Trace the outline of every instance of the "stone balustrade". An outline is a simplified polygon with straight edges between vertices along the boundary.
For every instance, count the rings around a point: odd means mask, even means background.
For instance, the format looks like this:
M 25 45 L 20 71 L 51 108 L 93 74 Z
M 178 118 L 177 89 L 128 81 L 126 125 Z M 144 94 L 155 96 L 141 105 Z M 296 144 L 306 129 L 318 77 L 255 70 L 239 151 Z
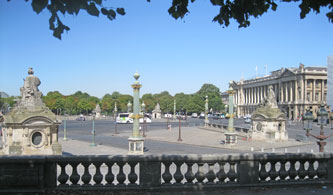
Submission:
M 222 133 L 223 131 L 228 129 L 228 125 L 224 124 L 209 123 L 205 124 L 207 125 L 207 127 L 215 128 L 220 130 Z M 240 133 L 244 133 L 246 134 L 250 129 L 251 128 L 242 127 L 234 126 L 235 131 L 239 132 Z
M 217 189 L 225 187 L 258 186 L 320 184 L 333 184 L 333 154 L 329 153 L 317 154 L 308 153 L 290 154 L 255 154 L 225 155 L 158 155 L 136 156 L 26 156 L 4 156 L 0 157 L 0 192 L 15 191 L 21 192 L 56 191 L 115 190 L 130 191 L 155 191 L 163 191 L 171 189 L 184 190 L 204 190 Z

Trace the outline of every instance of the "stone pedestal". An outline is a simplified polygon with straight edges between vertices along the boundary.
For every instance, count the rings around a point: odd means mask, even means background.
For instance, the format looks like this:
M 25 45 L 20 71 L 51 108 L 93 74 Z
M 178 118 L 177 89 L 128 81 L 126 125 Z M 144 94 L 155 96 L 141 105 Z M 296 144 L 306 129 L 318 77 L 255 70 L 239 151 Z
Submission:
M 237 134 L 232 132 L 228 133 L 225 133 L 225 135 L 226 139 L 225 144 L 230 145 L 235 145 L 237 142 Z
M 143 148 L 144 150 L 144 138 L 138 137 L 140 138 L 131 137 L 129 139 L 128 137 L 129 145 L 129 153 L 127 154 L 132 155 L 143 155 L 144 153 Z
M 3 116 L 2 130 L 3 134 L 2 138 L 3 148 L 1 153 L 8 155 L 62 155 L 62 148 L 58 141 L 58 128 L 61 123 L 51 111 L 46 107 L 41 98 L 42 94 L 38 89 L 40 82 L 39 78 L 34 76 L 32 68 L 28 70 L 29 75 L 25 80 L 24 85 L 21 89 L 21 98 L 13 109 L 7 114 Z

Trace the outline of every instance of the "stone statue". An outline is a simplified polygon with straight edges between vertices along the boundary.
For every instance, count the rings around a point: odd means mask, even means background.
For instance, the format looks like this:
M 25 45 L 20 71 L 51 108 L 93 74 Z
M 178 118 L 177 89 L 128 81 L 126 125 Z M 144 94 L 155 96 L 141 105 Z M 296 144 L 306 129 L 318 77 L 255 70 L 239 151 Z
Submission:
M 267 106 L 271 108 L 278 108 L 278 107 L 275 94 L 273 90 L 273 87 L 270 85 L 268 89 L 268 94 L 263 100 L 261 103 L 262 106 Z
M 34 72 L 32 68 L 29 68 L 28 73 L 29 74 L 24 81 L 24 83 L 23 87 L 20 88 L 21 95 L 21 99 L 18 101 L 19 107 L 28 107 L 41 106 L 45 106 L 45 105 L 42 101 L 42 94 L 39 90 L 38 87 L 41 83 L 38 77 L 34 76 Z

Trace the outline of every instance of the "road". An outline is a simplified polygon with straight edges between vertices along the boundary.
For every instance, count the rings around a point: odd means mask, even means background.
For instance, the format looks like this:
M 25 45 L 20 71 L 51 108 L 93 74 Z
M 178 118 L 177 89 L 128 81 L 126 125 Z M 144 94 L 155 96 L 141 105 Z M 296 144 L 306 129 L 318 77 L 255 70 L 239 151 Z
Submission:
M 235 153 L 235 150 L 189 145 L 178 143 L 173 143 L 146 139 L 145 144 L 146 152 L 150 154 L 206 154 L 229 153 Z M 128 137 L 120 136 L 125 133 L 127 134 L 132 131 L 132 124 L 118 124 L 117 127 L 119 134 L 115 136 L 115 125 L 113 120 L 95 120 L 96 138 L 96 143 L 102 145 L 110 146 L 115 148 L 124 149 L 128 149 Z M 92 138 L 91 134 L 92 128 L 92 121 L 67 121 L 67 137 L 80 141 L 91 142 Z M 304 130 L 301 123 L 290 123 L 288 122 L 286 126 L 289 134 L 289 138 L 295 139 L 296 134 L 306 135 Z M 167 121 L 162 119 L 147 125 L 148 132 L 158 130 L 167 129 Z M 203 119 L 189 118 L 185 121 L 181 121 L 181 125 L 190 127 L 203 125 Z M 250 128 L 250 124 L 245 124 L 243 119 L 235 119 L 235 126 L 246 127 Z M 318 151 L 316 144 L 311 145 L 313 146 L 304 146 L 300 149 L 303 151 Z M 228 120 L 226 119 L 215 120 L 211 119 L 210 123 L 228 124 Z M 325 149 L 328 151 L 332 151 L 332 144 L 333 142 L 332 137 L 327 139 L 328 143 Z M 315 123 L 313 126 L 314 130 L 310 133 L 319 134 L 320 129 Z M 178 127 L 179 123 L 178 121 L 170 121 L 169 124 L 173 127 Z M 59 128 L 59 138 L 63 137 L 63 123 Z M 310 136 L 309 141 L 315 143 L 315 139 Z M 325 134 L 329 134 L 331 130 L 325 129 Z

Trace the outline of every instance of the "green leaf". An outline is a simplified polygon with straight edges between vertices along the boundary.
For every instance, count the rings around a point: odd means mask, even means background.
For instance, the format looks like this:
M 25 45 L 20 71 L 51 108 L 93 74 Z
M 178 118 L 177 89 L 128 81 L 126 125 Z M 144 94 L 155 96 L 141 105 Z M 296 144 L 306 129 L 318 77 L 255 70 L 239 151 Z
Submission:
M 38 14 L 47 6 L 48 2 L 48 0 L 33 0 L 31 4 L 32 7 L 34 11 Z
M 126 14 L 124 8 L 117 8 L 116 10 L 118 14 L 123 15 L 125 15 Z
M 272 5 L 272 10 L 275 11 L 276 11 L 277 7 L 277 4 L 273 2 Z
M 116 15 L 116 13 L 113 9 L 109 9 L 108 12 L 109 12 L 107 17 L 111 20 L 115 19 Z
M 95 16 L 99 16 L 99 10 L 96 8 L 95 3 L 90 3 L 87 8 L 87 12 L 91 15 Z
M 107 9 L 103 8 L 101 8 L 101 11 L 103 15 L 108 15 L 109 13 L 109 11 Z

